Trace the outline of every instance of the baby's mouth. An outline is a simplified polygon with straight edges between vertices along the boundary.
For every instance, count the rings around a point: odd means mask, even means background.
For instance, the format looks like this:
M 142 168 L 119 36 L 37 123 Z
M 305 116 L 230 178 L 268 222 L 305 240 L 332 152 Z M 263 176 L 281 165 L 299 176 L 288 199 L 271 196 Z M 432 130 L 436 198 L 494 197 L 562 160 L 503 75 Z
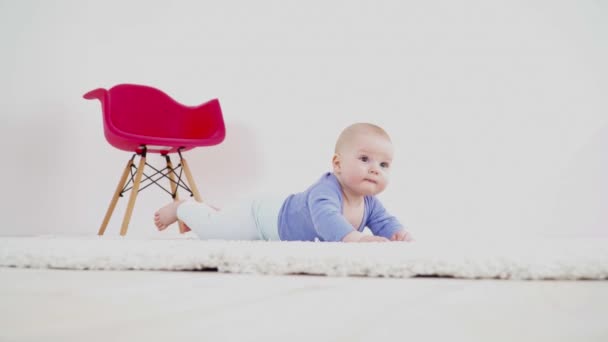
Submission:
M 370 182 L 374 184 L 377 184 L 377 181 L 370 179 L 364 179 L 364 181 Z

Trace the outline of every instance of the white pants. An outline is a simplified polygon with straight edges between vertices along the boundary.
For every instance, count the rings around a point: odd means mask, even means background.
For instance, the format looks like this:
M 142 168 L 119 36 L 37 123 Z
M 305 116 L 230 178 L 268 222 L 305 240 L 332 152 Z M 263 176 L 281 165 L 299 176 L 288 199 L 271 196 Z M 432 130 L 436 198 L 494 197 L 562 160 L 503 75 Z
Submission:
M 284 199 L 283 197 L 269 197 L 249 200 L 243 200 L 221 210 L 217 211 L 205 204 L 194 201 L 187 201 L 180 204 L 177 210 L 177 217 L 182 221 L 201 239 L 209 240 L 213 239 L 230 240 L 280 240 L 278 233 L 278 215 Z

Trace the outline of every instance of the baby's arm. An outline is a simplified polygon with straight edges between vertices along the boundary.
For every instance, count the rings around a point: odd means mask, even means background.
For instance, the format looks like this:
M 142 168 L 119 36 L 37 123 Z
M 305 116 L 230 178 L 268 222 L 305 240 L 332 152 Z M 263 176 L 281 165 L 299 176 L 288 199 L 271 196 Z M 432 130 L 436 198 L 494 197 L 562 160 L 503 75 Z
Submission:
M 325 241 L 360 242 L 389 242 L 388 236 L 371 236 L 355 230 L 342 214 L 340 194 L 334 189 L 330 189 L 319 187 L 311 190 L 308 200 L 309 208 L 316 233 Z
M 311 190 L 308 200 L 308 205 L 315 231 L 322 241 L 336 241 L 353 242 L 361 240 L 360 232 L 355 231 L 350 223 L 346 219 L 341 212 L 341 203 L 340 194 L 337 189 L 322 187 L 318 187 Z
M 410 233 L 406 232 L 402 225 L 397 218 L 389 214 L 378 199 L 373 196 L 370 201 L 370 214 L 367 225 L 375 236 L 382 236 L 393 241 L 411 241 L 413 240 Z

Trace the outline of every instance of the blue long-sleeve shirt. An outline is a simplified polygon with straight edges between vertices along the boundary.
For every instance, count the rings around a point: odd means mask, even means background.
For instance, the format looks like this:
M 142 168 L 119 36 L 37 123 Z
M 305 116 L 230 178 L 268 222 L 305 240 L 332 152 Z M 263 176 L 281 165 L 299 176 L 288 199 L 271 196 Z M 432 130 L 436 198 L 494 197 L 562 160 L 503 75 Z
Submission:
M 317 239 L 321 241 L 340 241 L 349 233 L 353 231 L 353 227 L 343 215 L 343 199 L 340 185 L 334 173 L 327 172 L 319 180 L 303 192 L 290 195 L 284 202 L 280 210 L 278 220 L 279 236 L 281 240 L 313 241 Z M 390 215 L 375 196 L 364 196 L 364 214 L 361 224 L 357 230 L 362 231 L 366 226 L 376 235 L 389 238 L 403 226 L 395 217 Z

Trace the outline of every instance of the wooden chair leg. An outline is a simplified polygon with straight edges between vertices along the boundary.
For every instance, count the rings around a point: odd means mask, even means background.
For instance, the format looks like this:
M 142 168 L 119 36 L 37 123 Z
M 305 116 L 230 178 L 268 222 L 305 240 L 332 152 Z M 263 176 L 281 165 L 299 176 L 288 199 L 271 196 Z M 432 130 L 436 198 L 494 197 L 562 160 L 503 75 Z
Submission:
M 125 215 L 122 224 L 120 234 L 122 236 L 126 235 L 128 227 L 134 207 L 144 169 L 145 165 L 146 159 L 145 155 L 142 155 L 140 159 L 139 164 L 136 175 L 134 181 Z
M 187 161 L 183 158 L 182 157 L 181 162 L 187 179 L 190 187 L 193 193 L 195 200 L 199 202 L 202 202 L 202 198 L 197 188 L 189 167 Z
M 175 178 L 175 174 L 173 171 L 173 166 L 169 156 L 168 155 L 166 156 L 167 168 L 169 169 L 169 173 L 170 185 L 172 193 L 175 194 L 174 201 L 179 201 L 179 195 L 177 191 L 178 186 L 177 186 Z M 191 230 L 180 220 L 178 220 L 179 232 L 183 234 Z
M 129 174 L 130 169 L 133 163 L 133 159 L 130 159 L 125 167 L 119 182 L 114 193 L 113 197 L 107 210 L 105 216 L 101 225 L 98 232 L 98 235 L 103 235 L 109 222 L 126 181 Z

